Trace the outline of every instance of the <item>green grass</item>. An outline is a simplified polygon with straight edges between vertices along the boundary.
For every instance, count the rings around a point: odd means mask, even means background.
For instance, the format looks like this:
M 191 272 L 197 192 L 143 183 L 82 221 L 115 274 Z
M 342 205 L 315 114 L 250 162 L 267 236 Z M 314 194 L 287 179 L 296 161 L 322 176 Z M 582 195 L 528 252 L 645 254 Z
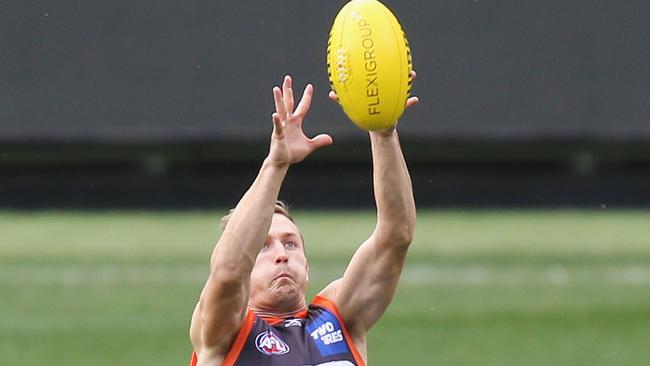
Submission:
M 416 239 L 394 303 L 369 336 L 370 365 L 650 365 L 650 211 L 420 211 Z M 218 223 L 221 212 L 48 212 L 0 212 L 0 365 L 185 365 L 190 351 L 187 333 L 189 317 L 205 277 L 211 249 L 219 234 Z M 356 246 L 367 237 L 374 227 L 373 212 L 299 211 L 295 214 L 305 236 L 312 269 L 310 295 L 340 274 Z

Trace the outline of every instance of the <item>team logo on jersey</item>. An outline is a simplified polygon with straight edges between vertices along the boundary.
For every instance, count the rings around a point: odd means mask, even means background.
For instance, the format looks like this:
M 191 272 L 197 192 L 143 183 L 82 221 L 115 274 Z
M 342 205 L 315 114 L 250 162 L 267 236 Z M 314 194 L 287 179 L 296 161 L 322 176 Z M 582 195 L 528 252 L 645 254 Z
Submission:
M 326 357 L 345 353 L 349 351 L 348 347 L 346 343 L 341 325 L 336 317 L 328 311 L 325 311 L 313 319 L 312 323 L 307 326 L 306 329 L 309 333 L 313 342 L 317 347 L 322 356 Z
M 255 343 L 258 350 L 263 353 L 267 355 L 283 355 L 289 353 L 290 349 L 288 345 L 271 331 L 267 331 L 259 334 L 256 338 Z
M 311 336 L 312 336 L 314 340 L 320 340 L 324 346 L 328 346 L 335 343 L 342 342 L 343 340 L 342 330 L 337 328 L 331 321 L 327 321 L 311 332 Z

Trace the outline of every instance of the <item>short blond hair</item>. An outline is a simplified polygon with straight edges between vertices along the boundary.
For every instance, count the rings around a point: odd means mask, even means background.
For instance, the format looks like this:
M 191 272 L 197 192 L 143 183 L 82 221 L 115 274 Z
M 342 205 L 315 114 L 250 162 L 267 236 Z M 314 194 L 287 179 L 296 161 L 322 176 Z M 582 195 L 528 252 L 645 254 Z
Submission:
M 291 222 L 295 224 L 295 219 L 290 215 L 289 208 L 288 204 L 281 200 L 276 200 L 276 201 L 273 213 L 276 214 L 280 214 L 288 218 Z M 233 208 L 225 215 L 221 218 L 220 225 L 222 231 L 226 226 L 231 216 L 235 209 Z

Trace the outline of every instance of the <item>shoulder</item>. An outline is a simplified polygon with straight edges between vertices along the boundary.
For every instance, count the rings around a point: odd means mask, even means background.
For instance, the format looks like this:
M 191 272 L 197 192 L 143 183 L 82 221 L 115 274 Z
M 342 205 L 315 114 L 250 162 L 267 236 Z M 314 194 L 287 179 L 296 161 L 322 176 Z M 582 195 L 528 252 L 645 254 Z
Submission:
M 245 317 L 240 326 L 234 334 L 222 338 L 221 341 L 215 344 L 208 344 L 204 341 L 200 317 L 195 309 L 190 329 L 190 336 L 194 352 L 197 358 L 200 358 L 202 362 L 207 362 L 210 364 L 219 364 L 226 359 L 236 359 L 241 352 L 245 344 L 247 338 L 252 329 L 260 319 L 253 311 L 247 310 Z
M 341 311 L 341 301 L 343 300 L 347 301 L 350 299 L 341 299 L 338 297 L 342 279 L 340 278 L 333 281 L 328 285 L 312 300 L 311 305 L 314 306 L 326 309 L 336 317 L 347 330 L 352 338 L 356 340 L 365 340 L 367 333 L 367 331 L 357 329 L 355 319 L 351 319 L 345 315 L 345 312 Z
M 365 331 L 356 329 L 355 319 L 346 316 L 345 309 L 342 309 L 342 305 L 349 304 L 350 302 L 354 303 L 355 299 L 345 298 L 339 298 L 341 285 L 344 279 L 340 278 L 333 281 L 322 289 L 312 302 L 313 305 L 325 308 L 336 314 L 340 321 L 344 323 L 350 331 L 350 334 L 355 338 L 359 337 L 364 339 L 367 332 Z
M 318 341 L 322 342 L 324 346 L 343 340 L 349 345 L 350 351 L 359 365 L 365 365 L 367 358 L 367 347 L 366 340 L 367 332 L 364 331 L 360 332 L 355 329 L 350 327 L 349 319 L 344 319 L 335 301 L 325 295 L 335 292 L 337 280 L 330 284 L 318 295 L 314 298 L 310 305 L 313 314 L 318 314 L 306 328 L 309 335 Z M 322 309 L 317 312 L 313 311 L 316 307 Z
M 195 351 L 199 350 L 201 343 L 201 329 L 199 309 L 199 303 L 197 302 L 191 318 L 190 331 L 190 337 L 191 343 Z
M 336 297 L 338 290 L 339 287 L 342 280 L 341 278 L 340 278 L 333 281 L 329 284 L 326 286 L 319 292 L 318 297 L 325 298 L 333 301 L 336 302 Z

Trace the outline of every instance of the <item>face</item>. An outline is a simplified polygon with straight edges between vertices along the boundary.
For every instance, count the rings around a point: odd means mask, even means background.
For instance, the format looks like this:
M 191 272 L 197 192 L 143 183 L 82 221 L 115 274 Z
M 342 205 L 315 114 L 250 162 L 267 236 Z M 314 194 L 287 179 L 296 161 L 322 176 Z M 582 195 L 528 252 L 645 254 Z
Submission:
M 255 264 L 251 274 L 250 291 L 250 304 L 263 308 L 284 310 L 304 303 L 304 294 L 307 286 L 308 276 L 308 267 L 302 239 L 298 227 L 286 217 L 280 214 L 274 214 L 269 232 L 263 247 L 257 256 Z

